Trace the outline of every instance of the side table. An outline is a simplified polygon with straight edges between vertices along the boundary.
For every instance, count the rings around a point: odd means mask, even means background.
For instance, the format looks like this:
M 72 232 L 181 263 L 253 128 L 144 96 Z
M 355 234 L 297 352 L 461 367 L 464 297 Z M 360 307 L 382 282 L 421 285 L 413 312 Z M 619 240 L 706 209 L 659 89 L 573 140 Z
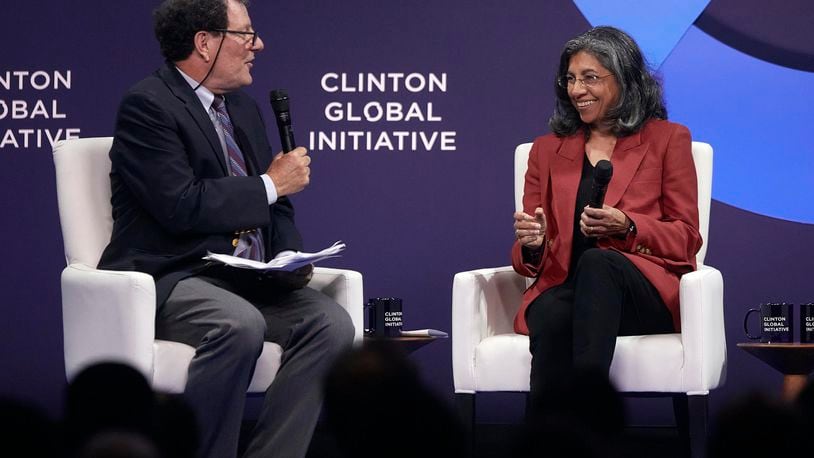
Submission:
M 447 339 L 447 337 L 427 336 L 379 336 L 364 334 L 364 342 L 392 342 L 407 353 L 411 353 L 428 344 L 440 339 Z
M 782 391 L 782 398 L 790 401 L 795 399 L 808 381 L 808 375 L 814 371 L 814 344 L 806 343 L 738 343 L 737 346 L 780 372 L 784 375 Z

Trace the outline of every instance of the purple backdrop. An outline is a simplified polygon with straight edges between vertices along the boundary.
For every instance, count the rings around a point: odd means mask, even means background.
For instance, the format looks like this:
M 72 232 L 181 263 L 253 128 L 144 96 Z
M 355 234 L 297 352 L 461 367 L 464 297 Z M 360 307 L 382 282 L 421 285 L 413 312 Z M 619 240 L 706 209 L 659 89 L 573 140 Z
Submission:
M 267 47 L 254 66 L 255 84 L 247 90 L 260 101 L 268 120 L 267 93 L 272 88 L 288 89 L 298 142 L 308 144 L 310 132 L 353 131 L 386 132 L 455 132 L 454 151 L 438 148 L 360 150 L 323 148 L 313 152 L 313 185 L 294 198 L 307 249 L 319 249 L 340 238 L 349 245 L 344 257 L 326 264 L 363 272 L 366 296 L 395 295 L 404 298 L 406 327 L 450 330 L 451 279 L 457 271 L 508 264 L 511 241 L 513 147 L 547 131 L 546 122 L 552 108 L 552 76 L 562 42 L 589 26 L 571 1 L 542 2 L 527 0 L 507 6 L 505 2 L 348 0 L 343 2 L 255 2 L 250 14 Z M 14 134 L 17 146 L 7 138 L 0 150 L 4 254 L 0 284 L 4 314 L 0 330 L 0 393 L 32 399 L 56 415 L 61 409 L 63 374 L 59 273 L 64 268 L 50 145 L 23 147 L 21 130 L 33 129 L 43 135 L 70 128 L 81 129 L 81 136 L 111 136 L 117 103 L 127 87 L 162 64 L 151 30 L 150 2 L 11 0 L 9 24 L 1 30 L 0 81 L 13 71 L 71 73 L 71 88 L 41 89 L 0 86 L 0 98 L 10 107 L 13 100 L 25 101 L 31 110 L 38 99 L 52 110 L 51 100 L 57 100 L 56 118 L 13 119 L 10 113 L 0 119 L 0 135 Z M 712 395 L 713 408 L 750 388 L 779 391 L 780 376 L 734 347 L 743 337 L 740 325 L 745 308 L 770 299 L 799 303 L 814 300 L 810 284 L 814 226 L 772 219 L 713 202 L 708 263 L 724 272 L 730 382 Z M 325 92 L 320 81 L 327 74 L 389 73 L 446 75 L 446 91 Z M 357 115 L 368 102 L 418 104 L 425 116 L 429 102 L 438 121 L 335 122 L 325 118 L 327 104 L 351 102 Z M 452 399 L 451 343 L 445 340 L 422 349 L 413 356 L 435 391 Z M 519 421 L 522 401 L 505 403 L 505 396 L 487 396 L 480 407 L 480 421 Z M 635 422 L 672 423 L 670 404 L 647 399 L 637 411 Z M 725 8 L 748 11 L 748 2 L 728 2 Z M 279 144 L 273 127 L 269 137 Z

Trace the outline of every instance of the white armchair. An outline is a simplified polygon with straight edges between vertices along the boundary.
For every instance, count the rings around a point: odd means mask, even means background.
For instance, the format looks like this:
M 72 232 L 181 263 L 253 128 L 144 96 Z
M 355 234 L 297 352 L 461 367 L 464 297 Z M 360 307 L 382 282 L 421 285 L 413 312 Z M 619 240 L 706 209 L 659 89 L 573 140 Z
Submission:
M 618 391 L 631 395 L 658 393 L 673 397 L 677 423 L 683 435 L 689 435 L 692 457 L 699 456 L 704 452 L 707 424 L 707 396 L 710 390 L 724 384 L 726 368 L 726 349 L 723 313 L 723 280 L 719 271 L 703 264 L 707 247 L 711 194 L 712 168 L 712 147 L 705 143 L 693 142 L 692 151 L 698 178 L 700 230 L 704 243 L 696 257 L 699 270 L 684 275 L 680 282 L 681 333 L 670 334 L 618 337 L 609 376 Z M 470 428 L 475 426 L 475 393 L 505 391 L 528 392 L 531 359 L 528 336 L 514 333 L 513 319 L 529 282 L 509 266 L 458 273 L 454 278 L 452 306 L 452 353 L 454 385 L 458 407 Z M 522 210 L 523 185 L 531 143 L 518 145 L 515 154 L 515 200 L 517 209 Z
M 157 391 L 174 393 L 183 392 L 186 384 L 188 367 L 195 349 L 185 344 L 155 339 L 155 285 L 151 276 L 142 272 L 98 270 L 96 266 L 112 232 L 111 195 L 109 175 L 111 164 L 108 155 L 112 142 L 112 137 L 60 141 L 54 148 L 58 201 L 67 265 L 62 274 L 62 294 L 65 366 L 68 380 L 88 365 L 104 361 L 117 361 L 132 365 L 144 374 Z M 355 341 L 361 341 L 363 326 L 363 287 L 361 273 L 347 270 L 316 268 L 310 286 L 329 295 L 348 311 L 355 327 Z M 248 389 L 248 393 L 262 393 L 269 387 L 279 369 L 282 350 L 278 344 L 266 342 Z

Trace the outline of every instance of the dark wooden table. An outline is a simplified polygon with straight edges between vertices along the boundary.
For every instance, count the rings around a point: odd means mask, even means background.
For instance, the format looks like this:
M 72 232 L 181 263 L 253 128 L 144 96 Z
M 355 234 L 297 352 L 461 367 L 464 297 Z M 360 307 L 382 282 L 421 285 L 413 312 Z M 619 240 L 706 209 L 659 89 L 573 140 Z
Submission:
M 431 336 L 395 336 L 391 337 L 383 336 L 377 336 L 365 334 L 364 339 L 365 342 L 391 342 L 397 345 L 407 353 L 411 353 L 419 349 L 428 344 L 438 340 L 446 339 L 449 337 Z
M 784 374 L 782 393 L 782 397 L 787 400 L 794 400 L 808 381 L 808 375 L 814 372 L 814 344 L 804 343 L 738 343 L 737 346 Z

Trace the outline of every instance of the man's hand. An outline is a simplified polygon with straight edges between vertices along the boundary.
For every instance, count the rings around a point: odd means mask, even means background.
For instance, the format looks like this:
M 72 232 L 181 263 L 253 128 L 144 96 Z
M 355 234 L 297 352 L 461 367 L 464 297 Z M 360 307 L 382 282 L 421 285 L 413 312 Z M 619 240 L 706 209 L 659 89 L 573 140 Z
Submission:
M 279 197 L 296 193 L 304 189 L 310 183 L 310 170 L 309 165 L 311 161 L 306 149 L 302 147 L 298 147 L 286 154 L 279 153 L 275 156 L 266 173 L 272 179 Z
M 290 272 L 286 271 L 270 271 L 266 273 L 268 277 L 274 280 L 275 284 L 282 288 L 291 290 L 304 288 L 309 283 L 313 275 L 314 264 L 309 264 Z

